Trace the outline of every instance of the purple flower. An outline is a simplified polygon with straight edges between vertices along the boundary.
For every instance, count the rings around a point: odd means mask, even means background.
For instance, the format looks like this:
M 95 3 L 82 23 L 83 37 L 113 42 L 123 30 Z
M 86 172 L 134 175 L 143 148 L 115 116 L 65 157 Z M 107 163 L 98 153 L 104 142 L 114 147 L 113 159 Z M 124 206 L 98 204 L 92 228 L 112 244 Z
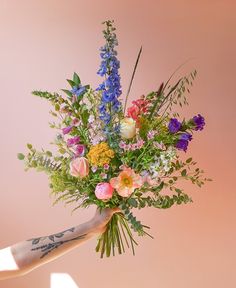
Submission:
M 205 126 L 205 121 L 204 117 L 199 114 L 198 115 L 193 117 L 192 120 L 195 126 L 194 129 L 194 130 L 198 131 L 196 130 L 203 130 L 204 124 Z
M 181 127 L 181 123 L 175 118 L 171 118 L 169 123 L 168 128 L 170 132 L 171 133 L 175 133 L 179 131 Z
M 181 134 L 179 139 L 181 140 L 185 140 L 190 141 L 192 140 L 192 135 L 191 134 L 186 132 L 186 133 Z
M 70 147 L 76 144 L 80 141 L 80 137 L 78 136 L 76 136 L 76 137 L 68 139 L 67 142 L 68 147 Z
M 70 133 L 71 129 L 72 131 L 73 126 L 70 126 L 63 128 L 62 131 L 64 135 Z
M 186 152 L 188 145 L 188 140 L 180 139 L 176 142 L 175 146 L 177 149 L 182 150 Z

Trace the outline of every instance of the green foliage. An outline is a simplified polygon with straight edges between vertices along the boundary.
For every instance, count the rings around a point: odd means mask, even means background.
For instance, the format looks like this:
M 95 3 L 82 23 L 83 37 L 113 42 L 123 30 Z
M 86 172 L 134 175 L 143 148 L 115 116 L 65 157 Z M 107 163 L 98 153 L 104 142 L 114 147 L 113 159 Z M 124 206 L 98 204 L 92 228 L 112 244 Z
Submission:
M 25 156 L 23 155 L 25 154 L 19 153 L 18 152 L 17 157 L 19 160 L 24 160 Z
M 59 170 L 61 166 L 61 161 L 57 161 L 57 162 L 53 159 L 52 154 L 50 151 L 45 151 L 43 150 L 42 152 L 36 151 L 36 150 L 32 145 L 32 144 L 27 143 L 27 148 L 29 149 L 29 153 L 26 155 L 20 153 L 21 160 L 24 160 L 25 164 L 25 171 L 29 170 L 30 168 L 34 168 L 39 172 L 43 171 L 48 174 L 49 173 L 53 171 Z

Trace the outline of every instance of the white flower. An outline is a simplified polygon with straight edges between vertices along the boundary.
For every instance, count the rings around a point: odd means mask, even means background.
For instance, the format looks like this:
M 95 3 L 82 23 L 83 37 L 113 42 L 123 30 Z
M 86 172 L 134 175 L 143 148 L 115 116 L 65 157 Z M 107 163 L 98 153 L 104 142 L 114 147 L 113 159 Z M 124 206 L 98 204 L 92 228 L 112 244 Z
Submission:
M 96 120 L 95 119 L 94 115 L 90 115 L 88 119 L 88 123 L 92 123 Z
M 130 139 L 134 137 L 136 133 L 136 122 L 131 118 L 124 118 L 120 123 L 120 133 L 122 138 L 125 139 Z

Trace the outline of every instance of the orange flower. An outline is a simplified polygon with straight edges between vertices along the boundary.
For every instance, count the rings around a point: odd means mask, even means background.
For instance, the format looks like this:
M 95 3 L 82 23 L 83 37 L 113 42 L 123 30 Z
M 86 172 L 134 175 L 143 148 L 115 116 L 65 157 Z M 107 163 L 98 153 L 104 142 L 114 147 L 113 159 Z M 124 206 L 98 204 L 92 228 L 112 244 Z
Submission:
M 143 182 L 142 177 L 138 174 L 137 174 L 130 168 L 124 167 L 123 169 L 118 176 L 118 177 L 111 178 L 110 181 L 111 186 L 115 188 L 116 189 L 118 194 L 123 197 L 128 197 L 133 193 L 136 188 L 140 188 L 142 186 Z

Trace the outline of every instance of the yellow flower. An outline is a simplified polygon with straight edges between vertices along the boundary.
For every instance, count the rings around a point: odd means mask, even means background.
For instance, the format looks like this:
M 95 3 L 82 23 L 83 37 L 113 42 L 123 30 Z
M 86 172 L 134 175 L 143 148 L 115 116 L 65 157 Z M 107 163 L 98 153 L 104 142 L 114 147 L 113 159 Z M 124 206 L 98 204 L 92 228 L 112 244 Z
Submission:
M 109 164 L 112 158 L 114 158 L 114 156 L 115 154 L 113 150 L 109 148 L 108 144 L 104 142 L 102 142 L 94 146 L 92 146 L 88 154 L 87 155 L 89 162 L 93 165 L 98 166 L 102 166 L 106 164 Z

